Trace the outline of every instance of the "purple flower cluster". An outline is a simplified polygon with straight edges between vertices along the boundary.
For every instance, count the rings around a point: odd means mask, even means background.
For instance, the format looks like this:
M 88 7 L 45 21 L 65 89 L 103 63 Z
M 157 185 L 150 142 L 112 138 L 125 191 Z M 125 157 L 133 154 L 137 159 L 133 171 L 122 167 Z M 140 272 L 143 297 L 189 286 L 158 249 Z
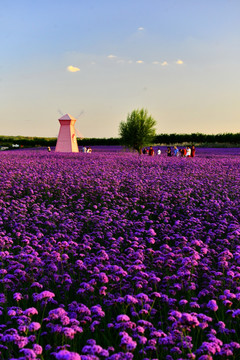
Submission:
M 46 153 L 42 151 L 10 151 L 1 154 L 0 177 L 0 359 L 112 360 L 151 359 L 179 360 L 240 359 L 240 222 L 240 182 L 239 167 L 240 155 L 231 156 L 220 153 L 219 148 L 217 156 L 204 154 L 193 159 L 139 156 L 135 154 L 115 152 L 111 153 L 73 154 Z

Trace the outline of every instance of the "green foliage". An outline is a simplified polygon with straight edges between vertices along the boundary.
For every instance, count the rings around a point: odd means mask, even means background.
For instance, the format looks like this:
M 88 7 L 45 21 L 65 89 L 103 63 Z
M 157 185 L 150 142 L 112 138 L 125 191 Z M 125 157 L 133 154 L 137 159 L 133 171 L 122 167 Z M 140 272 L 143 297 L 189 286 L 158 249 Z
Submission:
M 121 143 L 126 146 L 133 149 L 137 150 L 140 155 L 143 147 L 147 146 L 153 142 L 155 138 L 156 134 L 155 128 L 156 122 L 150 115 L 149 117 L 147 110 L 143 109 L 138 110 L 133 110 L 131 114 L 128 114 L 126 122 L 120 122 L 119 132 L 121 139 Z

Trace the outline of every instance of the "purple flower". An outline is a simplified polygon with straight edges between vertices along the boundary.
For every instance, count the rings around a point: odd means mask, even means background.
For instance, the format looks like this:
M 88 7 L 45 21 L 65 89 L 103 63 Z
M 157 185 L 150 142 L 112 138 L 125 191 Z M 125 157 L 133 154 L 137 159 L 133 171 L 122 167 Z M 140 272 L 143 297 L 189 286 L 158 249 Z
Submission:
M 236 309 L 238 310 L 234 310 L 232 313 L 232 317 L 234 318 L 240 316 L 240 309 Z
M 124 331 L 122 333 L 121 331 L 119 335 L 122 336 L 120 346 L 125 346 L 128 351 L 132 351 L 136 348 L 137 344 L 137 342 L 135 341 L 133 341 L 132 337 L 128 335 L 129 334 Z
M 87 345 L 83 347 L 82 352 L 85 353 L 94 355 L 97 354 L 101 354 L 103 350 L 103 348 L 101 346 L 94 344 L 90 345 Z
M 48 291 L 44 291 L 39 294 L 33 294 L 33 297 L 34 301 L 41 301 L 43 299 L 50 299 L 56 296 L 55 295 L 53 292 Z
M 108 360 L 132 360 L 134 356 L 132 353 L 127 352 L 123 353 L 124 352 L 121 352 L 114 354 L 109 357 Z
M 32 322 L 29 326 L 29 328 L 28 326 L 30 333 L 32 331 L 36 331 L 40 329 L 41 325 L 40 323 L 36 322 Z
M 23 311 L 23 314 L 27 316 L 31 316 L 36 314 L 37 316 L 38 312 L 37 309 L 33 307 L 32 307 L 30 308 L 29 308 Z
M 183 299 L 179 301 L 179 305 L 182 306 L 186 305 L 188 302 L 187 300 Z
M 99 305 L 95 305 L 97 306 L 92 306 L 91 308 L 91 312 L 95 315 L 94 316 L 104 317 L 105 316 L 105 312 L 103 311 L 101 306 Z
M 216 301 L 214 300 L 210 300 L 207 305 L 208 308 L 214 311 L 217 311 L 218 310 L 218 306 Z
M 33 351 L 34 351 L 36 355 L 41 355 L 42 353 L 42 349 L 43 351 L 42 346 L 38 345 L 39 344 L 34 344 L 33 347 Z
M 17 301 L 17 302 L 21 300 L 22 300 L 23 297 L 21 293 L 18 292 L 13 294 L 13 299 Z
M 34 351 L 34 350 L 26 348 L 23 349 L 22 350 L 21 348 L 20 353 L 24 353 L 24 358 L 29 360 L 33 360 L 37 358 L 37 356 L 35 352 Z
M 107 292 L 106 294 L 107 287 L 106 286 L 102 286 L 99 290 L 99 294 L 105 296 L 106 296 Z
M 73 339 L 76 332 L 73 328 L 68 327 L 64 327 L 63 329 L 62 327 L 62 333 L 68 338 Z
M 101 272 L 99 275 L 99 281 L 102 283 L 108 283 L 109 281 L 108 277 L 105 273 Z
M 67 313 L 64 309 L 59 307 L 59 308 L 54 309 L 49 311 L 48 318 L 52 320 L 55 320 L 59 318 L 65 317 L 67 314 Z
M 138 338 L 138 342 L 141 344 L 146 344 L 147 342 L 147 338 L 144 336 L 140 336 L 139 334 Z
M 122 314 L 117 316 L 117 320 L 118 322 L 122 322 L 123 320 L 123 322 L 130 321 L 130 320 L 129 316 L 125 315 L 126 314 Z
M 156 236 L 156 231 L 155 233 L 154 229 L 150 228 L 147 232 L 148 235 L 151 236 Z
M 43 287 L 43 285 L 37 282 L 33 282 L 31 286 L 32 287 L 36 287 L 42 289 Z
M 71 352 L 67 350 L 62 350 L 57 353 L 54 353 L 54 357 L 55 356 L 57 360 L 81 360 L 81 356 L 75 352 Z
M 8 311 L 8 315 L 11 316 L 16 316 L 16 311 L 12 309 L 11 309 Z

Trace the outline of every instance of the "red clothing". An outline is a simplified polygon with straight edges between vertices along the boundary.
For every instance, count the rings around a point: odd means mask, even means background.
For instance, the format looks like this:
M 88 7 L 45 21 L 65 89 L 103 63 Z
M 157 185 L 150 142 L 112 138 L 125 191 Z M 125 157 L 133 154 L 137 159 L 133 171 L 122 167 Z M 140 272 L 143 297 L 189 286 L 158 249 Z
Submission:
M 149 150 L 149 156 L 153 156 L 154 154 L 154 149 L 152 148 L 150 149 Z

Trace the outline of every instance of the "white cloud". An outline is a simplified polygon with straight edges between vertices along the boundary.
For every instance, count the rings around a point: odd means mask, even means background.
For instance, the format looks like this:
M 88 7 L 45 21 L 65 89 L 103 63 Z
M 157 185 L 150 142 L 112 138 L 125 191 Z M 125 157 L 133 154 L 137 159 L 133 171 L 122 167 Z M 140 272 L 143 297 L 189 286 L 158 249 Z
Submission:
M 118 57 L 115 55 L 111 54 L 107 56 L 110 60 L 111 59 Z
M 136 61 L 136 63 L 141 64 L 145 62 L 141 60 L 137 60 L 139 61 Z
M 159 61 L 154 61 L 151 63 L 155 65 L 159 64 Z
M 72 66 L 73 65 L 71 65 L 67 67 L 67 71 L 72 72 L 76 72 L 80 71 L 80 68 Z
M 161 64 L 161 66 L 167 66 L 168 65 L 167 61 L 163 61 Z
M 183 61 L 180 59 L 176 61 L 176 64 L 181 65 L 183 64 Z
M 145 29 L 143 27 L 139 27 L 138 30 L 139 31 L 143 31 Z

